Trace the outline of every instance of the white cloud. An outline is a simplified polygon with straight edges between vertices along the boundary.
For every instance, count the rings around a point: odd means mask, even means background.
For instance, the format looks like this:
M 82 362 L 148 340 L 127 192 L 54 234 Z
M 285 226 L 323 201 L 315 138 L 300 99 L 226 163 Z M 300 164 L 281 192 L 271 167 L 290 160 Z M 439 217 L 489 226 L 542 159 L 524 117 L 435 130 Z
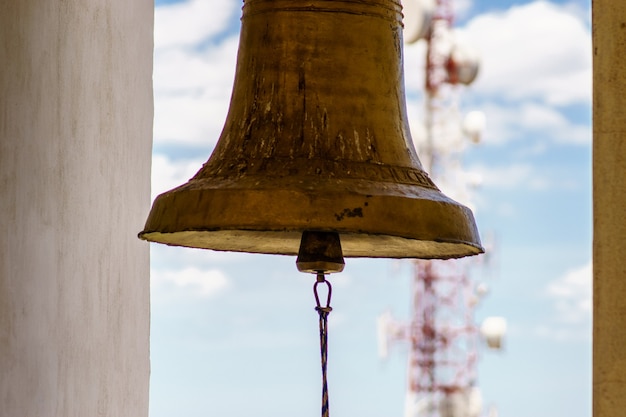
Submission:
M 156 144 L 170 143 L 213 146 L 217 141 L 225 120 L 234 77 L 238 40 L 238 33 L 227 35 L 240 4 L 237 0 L 189 0 L 184 2 L 156 7 L 155 13 L 154 91 L 155 95 L 154 140 Z
M 163 155 L 158 154 L 153 156 L 152 165 L 152 200 L 161 193 L 169 190 L 185 183 L 195 175 L 205 161 L 197 160 L 182 160 L 174 161 Z
M 570 7 L 557 5 L 543 1 L 536 1 L 531 3 L 513 7 L 504 12 L 496 12 L 480 15 L 472 20 L 459 32 L 461 36 L 481 51 L 482 61 L 479 77 L 474 87 L 478 93 L 514 100 L 537 99 L 552 105 L 565 105 L 575 103 L 589 103 L 591 96 L 591 37 L 589 28 L 584 20 L 571 11 Z
M 539 190 L 548 188 L 551 184 L 544 178 L 536 173 L 532 165 L 528 164 L 518 164 L 520 163 L 503 166 L 489 167 L 482 165 L 476 165 L 471 167 L 470 171 L 481 177 L 481 186 L 501 189 L 522 188 Z
M 454 12 L 455 17 L 458 19 L 466 17 L 470 11 L 473 5 L 473 0 L 455 0 L 452 5 Z
M 155 80 L 155 91 L 159 94 L 172 94 L 184 92 L 196 92 L 204 89 L 209 96 L 229 97 L 233 80 L 238 42 L 238 36 L 234 35 L 224 39 L 219 43 L 200 51 L 181 48 L 174 48 L 155 52 L 154 74 Z
M 163 143 L 193 145 L 213 147 L 219 138 L 226 116 L 228 108 L 228 101 L 208 97 L 201 93 L 197 96 L 191 93 L 161 97 L 155 105 L 154 134 L 154 144 L 165 144 Z
M 219 34 L 225 30 L 231 22 L 230 19 L 238 9 L 239 2 L 234 0 L 190 0 L 183 2 L 155 7 L 155 50 L 170 47 L 193 46 L 212 36 Z
M 583 266 L 569 271 L 563 276 L 549 284 L 546 289 L 546 294 L 554 300 L 554 304 L 557 315 L 556 320 L 560 322 L 569 323 L 579 323 L 589 319 L 591 315 L 592 307 L 592 261 Z
M 449 90 L 450 94 L 471 97 L 473 101 L 481 103 L 479 110 L 485 112 L 487 125 L 482 140 L 488 144 L 502 144 L 532 136 L 552 144 L 588 145 L 591 141 L 591 131 L 588 120 L 572 120 L 563 106 L 581 104 L 590 104 L 591 94 L 591 37 L 587 18 L 580 9 L 569 5 L 556 5 L 542 0 L 519 6 L 515 6 L 503 12 L 493 12 L 480 15 L 472 19 L 463 28 L 455 29 L 456 37 L 461 41 L 479 50 L 482 57 L 478 80 L 468 87 Z M 420 135 L 419 123 L 414 120 L 423 120 L 423 98 L 425 42 L 421 41 L 415 44 L 405 46 L 405 82 L 408 95 L 408 108 L 412 123 L 412 129 L 416 137 Z M 447 117 L 453 124 L 459 122 L 453 117 Z M 475 109 L 460 108 L 461 112 Z M 538 149 L 535 143 L 528 145 Z
M 171 142 L 212 146 L 216 143 L 225 121 L 234 78 L 238 40 L 238 36 L 231 36 L 218 44 L 199 51 L 183 48 L 175 48 L 155 52 L 154 90 L 155 94 L 154 143 Z
M 588 341 L 591 336 L 592 294 L 592 264 L 590 260 L 587 264 L 569 271 L 557 279 L 551 282 L 545 287 L 543 295 L 551 300 L 553 315 L 534 327 L 533 334 L 536 336 L 561 342 L 582 341 Z
M 188 267 L 181 270 L 164 270 L 156 269 L 151 271 L 151 285 L 154 291 L 162 289 L 166 292 L 171 293 L 172 289 L 182 290 L 185 295 L 189 295 L 200 298 L 208 298 L 220 293 L 227 289 L 230 285 L 229 281 L 222 271 L 215 269 L 204 270 L 194 267 Z
M 591 84 L 590 33 L 579 10 L 575 14 L 572 8 L 539 1 L 500 12 L 484 14 L 473 19 L 458 32 L 460 37 L 482 50 L 483 61 L 479 78 L 467 93 L 476 96 L 484 95 L 518 101 L 514 108 L 493 104 L 484 106 L 488 125 L 484 139 L 490 143 L 503 143 L 519 137 L 530 129 L 560 143 L 589 144 L 591 135 L 588 126 L 573 123 L 551 105 L 589 101 Z M 155 21 L 155 66 L 154 79 L 155 103 L 154 142 L 213 146 L 217 141 L 225 120 L 234 77 L 238 39 L 236 33 L 214 44 L 208 41 L 214 36 L 223 32 L 237 8 L 237 1 L 190 0 L 182 3 L 157 7 Z M 407 91 L 411 93 L 408 105 L 413 119 L 422 117 L 415 109 L 423 106 L 420 95 L 423 87 L 425 43 L 421 41 L 412 45 L 405 45 L 405 77 Z M 471 2 L 465 1 L 463 8 L 471 7 Z
M 586 329 L 576 328 L 571 326 L 565 327 L 560 327 L 548 325 L 538 325 L 532 331 L 533 335 L 541 338 L 553 340 L 559 342 L 583 341 L 587 341 L 591 335 L 591 331 Z
M 503 106 L 492 104 L 487 104 L 481 110 L 486 114 L 487 126 L 484 137 L 486 144 L 501 144 L 525 137 L 530 133 L 551 143 L 562 143 L 580 145 L 591 144 L 591 129 L 588 125 L 574 123 L 567 119 L 557 108 L 536 102 L 525 101 L 513 105 Z

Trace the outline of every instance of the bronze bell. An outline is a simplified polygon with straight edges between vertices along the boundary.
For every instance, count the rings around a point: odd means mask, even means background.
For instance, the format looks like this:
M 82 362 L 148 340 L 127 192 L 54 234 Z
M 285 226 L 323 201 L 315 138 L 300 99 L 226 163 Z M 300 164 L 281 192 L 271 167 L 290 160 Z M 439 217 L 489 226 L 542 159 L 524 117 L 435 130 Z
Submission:
M 188 183 L 157 196 L 140 238 L 172 245 L 230 251 L 296 255 L 303 231 L 337 232 L 345 257 L 454 258 L 483 252 L 472 212 L 441 193 L 423 170 L 413 145 L 408 125 L 404 91 L 401 4 L 393 0 L 245 0 L 235 79 L 228 115 L 220 138 L 210 158 Z

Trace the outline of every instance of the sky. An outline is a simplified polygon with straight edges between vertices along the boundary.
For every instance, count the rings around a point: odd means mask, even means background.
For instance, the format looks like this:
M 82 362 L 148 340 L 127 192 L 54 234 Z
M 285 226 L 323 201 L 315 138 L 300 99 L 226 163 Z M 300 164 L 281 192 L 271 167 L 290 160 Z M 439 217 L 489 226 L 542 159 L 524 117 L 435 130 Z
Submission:
M 481 110 L 487 123 L 478 145 L 465 144 L 458 156 L 468 177 L 476 184 L 464 203 L 471 206 L 489 254 L 471 274 L 476 283 L 485 283 L 491 289 L 474 311 L 477 325 L 488 316 L 504 316 L 508 326 L 503 349 L 497 353 L 481 347 L 477 381 L 486 410 L 494 406 L 502 417 L 591 417 L 591 55 L 590 4 L 586 1 L 522 1 L 456 0 L 455 37 L 476 50 L 480 57 L 479 76 L 470 86 L 455 89 L 460 115 Z M 314 276 L 297 272 L 294 257 L 216 252 L 151 244 L 151 356 L 150 417 L 199 416 L 313 417 L 320 414 L 321 380 L 317 315 L 312 290 Z M 240 0 L 190 0 L 175 2 L 157 0 L 155 11 L 154 91 L 155 102 L 152 197 L 188 181 L 209 157 L 226 118 L 235 69 L 241 9 Z M 329 381 L 330 409 L 333 416 L 400 417 L 404 415 L 408 345 L 394 343 L 386 360 L 378 357 L 376 319 L 387 310 L 400 320 L 410 320 L 412 267 L 409 261 L 377 259 L 347 259 L 345 271 L 331 277 L 334 289 L 329 324 Z M 424 45 L 422 41 L 404 45 L 404 66 L 408 113 L 413 134 L 418 138 L 423 118 Z

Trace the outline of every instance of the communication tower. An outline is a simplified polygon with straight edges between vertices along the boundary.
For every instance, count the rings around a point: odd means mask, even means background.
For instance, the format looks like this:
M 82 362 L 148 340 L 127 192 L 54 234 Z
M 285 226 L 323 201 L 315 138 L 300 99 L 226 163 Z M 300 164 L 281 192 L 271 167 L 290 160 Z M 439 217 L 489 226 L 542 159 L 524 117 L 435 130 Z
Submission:
M 483 343 L 494 349 L 500 349 L 506 326 L 504 319 L 497 317 L 487 318 L 480 329 L 475 322 L 474 312 L 476 306 L 487 291 L 486 284 L 476 284 L 469 273 L 477 261 L 461 259 L 444 261 L 431 261 L 417 260 L 412 262 L 411 317 L 408 322 L 397 321 L 387 312 L 379 317 L 379 349 L 382 356 L 386 356 L 389 344 L 396 342 L 407 342 L 409 347 L 405 417 L 478 417 L 483 415 L 482 397 L 477 384 L 477 366 L 479 346 Z M 478 182 L 476 177 L 462 171 L 461 157 L 467 143 L 478 143 L 486 122 L 481 112 L 469 112 L 464 119 L 460 115 L 458 98 L 461 87 L 471 84 L 478 74 L 479 57 L 472 49 L 455 38 L 453 30 L 454 13 L 451 0 L 404 0 L 405 28 L 405 41 L 409 43 L 421 41 L 426 43 L 424 95 L 424 135 L 415 138 L 417 151 L 425 169 L 448 196 L 470 206 L 469 195 Z M 497 412 L 493 407 L 488 414 L 493 417 Z

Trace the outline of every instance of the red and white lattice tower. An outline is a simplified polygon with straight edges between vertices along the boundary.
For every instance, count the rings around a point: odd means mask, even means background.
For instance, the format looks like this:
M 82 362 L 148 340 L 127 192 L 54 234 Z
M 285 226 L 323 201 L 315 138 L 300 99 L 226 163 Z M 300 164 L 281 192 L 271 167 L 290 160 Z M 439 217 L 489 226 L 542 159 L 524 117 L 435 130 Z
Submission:
M 478 417 L 482 415 L 482 401 L 479 389 L 476 385 L 478 352 L 481 337 L 486 337 L 475 323 L 474 310 L 485 288 L 471 281 L 469 274 L 470 266 L 477 262 L 472 259 L 442 261 L 413 261 L 411 319 L 407 322 L 401 323 L 393 320 L 388 312 L 380 317 L 379 330 L 384 341 L 382 348 L 386 354 L 387 342 L 399 341 L 408 342 L 410 346 L 407 371 L 407 393 L 405 417 Z M 460 89 L 474 80 L 478 71 L 478 59 L 476 54 L 455 39 L 452 30 L 454 16 L 451 0 L 405 0 L 405 13 L 416 13 L 407 19 L 417 21 L 420 29 L 409 28 L 409 43 L 422 38 L 426 43 L 424 136 L 415 143 L 424 167 L 444 193 L 466 205 L 471 205 L 468 199 L 474 178 L 461 170 L 461 156 L 468 140 L 477 142 L 484 126 L 484 116 L 477 112 L 470 112 L 463 122 L 460 117 L 458 100 Z M 503 329 L 497 328 L 490 339 L 500 345 Z
M 478 299 L 475 288 L 467 273 L 467 266 L 464 261 L 416 261 L 413 266 L 414 270 L 412 284 L 412 318 L 406 326 L 405 336 L 410 346 L 407 371 L 406 417 L 428 416 L 455 417 L 479 417 L 482 407 L 480 393 L 475 385 L 478 354 L 479 332 L 474 322 L 474 305 Z
M 483 412 L 480 393 L 475 385 L 479 335 L 474 319 L 474 308 L 477 298 L 474 286 L 468 275 L 469 261 L 415 261 L 412 284 L 412 315 L 407 335 L 410 346 L 408 363 L 406 417 L 477 417 Z M 468 184 L 460 181 L 462 177 L 460 158 L 465 138 L 462 132 L 458 101 L 459 84 L 466 85 L 473 81 L 477 73 L 478 61 L 464 59 L 459 53 L 452 32 L 454 13 L 450 0 L 436 0 L 426 35 L 425 104 L 425 137 L 418 153 L 424 161 L 425 168 L 444 191 L 457 200 L 467 200 Z

